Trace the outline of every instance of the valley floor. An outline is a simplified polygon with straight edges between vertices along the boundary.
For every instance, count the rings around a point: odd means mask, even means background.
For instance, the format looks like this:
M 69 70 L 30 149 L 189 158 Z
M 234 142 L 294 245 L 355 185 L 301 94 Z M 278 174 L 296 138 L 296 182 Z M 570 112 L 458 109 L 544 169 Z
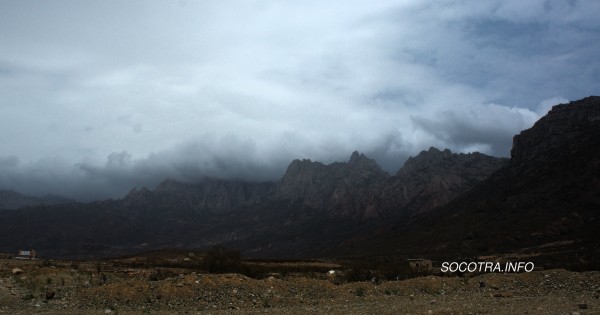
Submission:
M 276 276 L 258 280 L 235 274 L 198 274 L 185 269 L 121 268 L 110 269 L 95 263 L 46 263 L 39 261 L 0 260 L 0 314 L 235 314 L 304 314 L 311 313 L 336 314 L 600 314 L 600 272 L 572 272 L 558 269 L 517 274 L 489 274 L 461 277 L 444 277 L 430 276 L 401 281 L 392 281 L 375 284 L 368 282 L 358 282 L 336 285 L 328 275 L 307 276 L 297 275 Z

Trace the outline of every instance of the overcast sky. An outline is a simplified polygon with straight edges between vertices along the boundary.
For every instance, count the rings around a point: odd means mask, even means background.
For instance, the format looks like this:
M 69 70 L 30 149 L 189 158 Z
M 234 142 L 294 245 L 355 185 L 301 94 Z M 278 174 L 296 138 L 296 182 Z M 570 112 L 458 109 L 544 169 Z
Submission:
M 279 179 L 292 159 L 305 158 L 325 162 L 346 161 L 355 149 L 377 160 L 387 170 L 394 174 L 407 157 L 431 146 L 458 152 L 478 151 L 495 156 L 509 156 L 513 134 L 532 126 L 552 105 L 600 93 L 600 0 L 402 1 L 81 1 L 48 1 L 0 0 L 0 189 L 11 189 L 33 195 L 52 193 L 85 200 L 122 197 L 133 187 L 153 187 L 165 178 L 194 181 L 204 176 L 264 180 Z

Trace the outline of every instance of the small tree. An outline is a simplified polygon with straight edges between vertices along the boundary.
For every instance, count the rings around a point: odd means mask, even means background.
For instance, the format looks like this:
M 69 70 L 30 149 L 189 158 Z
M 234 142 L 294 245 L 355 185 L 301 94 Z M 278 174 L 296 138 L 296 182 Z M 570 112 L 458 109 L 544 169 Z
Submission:
M 211 273 L 216 273 L 239 272 L 241 265 L 241 255 L 239 250 L 233 250 L 226 247 L 222 245 L 215 245 L 208 251 L 204 259 L 204 264 L 206 269 Z

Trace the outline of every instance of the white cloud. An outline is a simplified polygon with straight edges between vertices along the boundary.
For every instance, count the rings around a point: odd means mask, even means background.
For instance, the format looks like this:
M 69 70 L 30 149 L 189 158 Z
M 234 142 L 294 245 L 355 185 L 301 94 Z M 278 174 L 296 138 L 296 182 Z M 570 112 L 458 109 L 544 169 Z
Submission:
M 537 113 L 527 109 L 503 106 L 495 104 L 481 105 L 468 105 L 458 104 L 439 108 L 435 111 L 425 116 L 413 116 L 412 120 L 416 129 L 431 137 L 424 138 L 423 145 L 433 142 L 437 147 L 450 147 L 457 151 L 464 152 L 471 152 L 475 150 L 488 154 L 507 156 L 512 144 L 512 136 L 518 131 L 531 127 L 540 117 Z
M 98 196 L 119 196 L 131 186 L 151 185 L 165 177 L 196 178 L 201 176 L 277 178 L 293 158 L 309 158 L 326 162 L 345 159 L 355 149 L 372 155 L 393 173 L 407 156 L 433 145 L 459 151 L 477 150 L 507 156 L 512 135 L 531 125 L 551 102 L 580 98 L 596 92 L 600 68 L 596 55 L 600 47 L 599 25 L 593 13 L 599 10 L 595 1 L 577 1 L 573 5 L 544 1 L 497 1 L 475 2 L 443 0 L 433 2 L 411 1 L 329 1 L 164 2 L 160 1 L 96 2 L 3 2 L 0 6 L 0 135 L 0 153 L 17 158 L 15 167 L 0 174 L 0 187 L 14 187 L 38 194 L 57 187 L 37 173 L 62 180 L 65 194 L 93 197 L 93 191 L 101 191 Z M 51 171 L 39 171 L 47 164 Z
M 560 104 L 565 104 L 569 102 L 570 101 L 565 98 L 561 97 L 554 97 L 541 101 L 536 110 L 537 114 L 541 116 L 542 116 L 548 113 L 548 112 L 552 107 L 552 106 Z

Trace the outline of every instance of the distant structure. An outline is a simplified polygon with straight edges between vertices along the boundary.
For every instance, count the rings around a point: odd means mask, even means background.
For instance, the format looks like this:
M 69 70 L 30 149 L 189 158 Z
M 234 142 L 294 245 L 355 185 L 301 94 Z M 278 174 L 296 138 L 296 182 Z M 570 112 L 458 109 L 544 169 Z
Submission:
M 0 253 L 0 259 L 9 259 L 13 258 L 13 255 L 12 254 L 4 253 Z
M 37 259 L 37 254 L 35 250 L 19 250 L 17 256 L 14 257 L 14 259 L 30 260 Z
M 430 272 L 433 270 L 432 265 L 432 261 L 427 259 L 408 259 L 409 264 L 412 270 L 416 272 Z

